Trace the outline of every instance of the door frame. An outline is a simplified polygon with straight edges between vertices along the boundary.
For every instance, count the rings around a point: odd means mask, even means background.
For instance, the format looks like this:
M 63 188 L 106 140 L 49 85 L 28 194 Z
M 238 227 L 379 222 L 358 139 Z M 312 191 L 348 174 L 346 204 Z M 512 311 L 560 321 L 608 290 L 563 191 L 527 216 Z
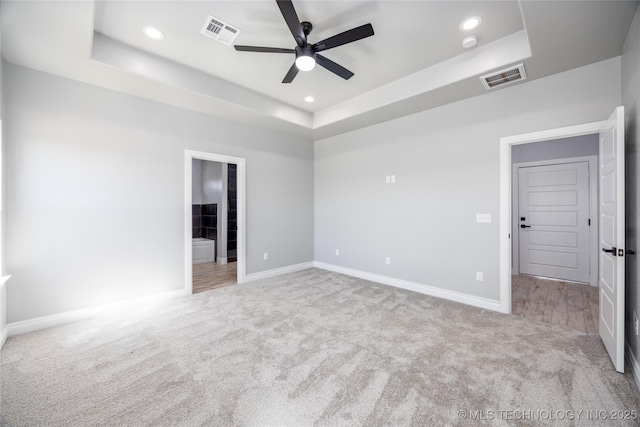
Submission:
M 589 284 L 592 286 L 598 286 L 598 180 L 596 172 L 598 171 L 598 155 L 590 155 L 577 157 L 545 160 L 517 163 L 513 164 L 512 171 L 512 215 L 511 213 L 513 243 L 512 244 L 512 274 L 519 274 L 519 237 L 516 219 L 519 205 L 518 199 L 519 191 L 519 181 L 518 172 L 519 168 L 574 163 L 588 162 L 589 166 L 589 215 L 593 223 L 590 229 L 589 241 L 590 279 Z
M 192 257 L 192 164 L 194 159 L 223 163 L 237 164 L 237 279 L 237 283 L 244 283 L 246 272 L 246 237 L 245 233 L 246 213 L 246 159 L 242 158 L 213 153 L 189 150 L 185 150 L 185 182 L 184 205 L 184 233 L 185 287 L 186 293 L 193 294 Z
M 511 293 L 512 241 L 511 237 L 512 223 L 512 176 L 511 146 L 517 145 L 599 133 L 606 126 L 607 120 L 588 123 L 508 136 L 500 138 L 500 270 L 500 312 L 511 314 Z

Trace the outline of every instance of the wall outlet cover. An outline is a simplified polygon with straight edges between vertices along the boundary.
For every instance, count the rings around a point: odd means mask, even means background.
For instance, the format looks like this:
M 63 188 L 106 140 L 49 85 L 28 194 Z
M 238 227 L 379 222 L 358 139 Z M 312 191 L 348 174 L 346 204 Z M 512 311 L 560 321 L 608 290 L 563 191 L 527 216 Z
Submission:
M 479 223 L 490 223 L 492 222 L 491 215 L 492 214 L 482 213 L 477 213 L 476 216 L 476 222 Z

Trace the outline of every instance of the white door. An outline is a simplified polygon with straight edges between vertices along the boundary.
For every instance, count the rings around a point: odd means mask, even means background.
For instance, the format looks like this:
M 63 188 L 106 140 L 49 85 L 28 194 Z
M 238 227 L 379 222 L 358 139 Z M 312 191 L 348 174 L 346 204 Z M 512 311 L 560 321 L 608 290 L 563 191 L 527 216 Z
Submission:
M 561 279 L 586 283 L 590 282 L 590 214 L 589 167 L 588 162 L 571 163 L 519 168 L 519 199 L 518 212 L 519 248 L 519 273 L 524 274 Z
M 605 128 L 600 132 L 599 161 L 599 197 L 600 219 L 599 286 L 599 331 L 601 337 L 617 371 L 624 372 L 624 358 L 625 262 L 624 258 L 625 236 L 624 162 L 624 107 L 618 107 L 610 117 Z

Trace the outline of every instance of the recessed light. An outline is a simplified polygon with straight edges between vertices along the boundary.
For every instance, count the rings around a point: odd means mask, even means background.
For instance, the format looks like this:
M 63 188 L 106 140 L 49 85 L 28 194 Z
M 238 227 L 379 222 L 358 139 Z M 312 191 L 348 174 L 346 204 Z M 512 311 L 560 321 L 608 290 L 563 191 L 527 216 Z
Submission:
M 164 34 L 159 30 L 153 27 L 148 26 L 143 28 L 143 32 L 150 38 L 154 39 L 155 40 L 160 40 L 164 39 Z
M 466 49 L 468 49 L 474 47 L 477 43 L 477 36 L 473 35 L 467 37 L 462 40 L 462 46 Z
M 461 31 L 468 31 L 475 28 L 481 24 L 482 20 L 480 17 L 471 17 L 466 19 L 461 23 L 459 27 Z
M 315 99 L 311 96 L 306 96 L 304 99 L 305 101 L 309 103 L 314 102 Z

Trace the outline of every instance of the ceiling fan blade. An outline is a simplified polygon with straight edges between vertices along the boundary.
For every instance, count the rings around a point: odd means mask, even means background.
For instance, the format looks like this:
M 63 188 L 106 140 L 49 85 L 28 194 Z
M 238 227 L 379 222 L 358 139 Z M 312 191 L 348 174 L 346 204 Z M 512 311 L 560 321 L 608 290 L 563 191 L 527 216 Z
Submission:
M 303 31 L 301 24 L 291 0 L 277 0 L 277 3 L 284 18 L 298 46 L 303 47 L 306 43 L 306 37 Z
M 321 55 L 316 55 L 316 63 L 321 66 L 339 76 L 346 80 L 350 79 L 353 75 L 355 74 L 338 64 Z
M 360 26 L 328 38 L 313 44 L 313 49 L 317 52 L 329 49 L 349 43 L 374 35 L 374 31 L 371 24 L 366 24 L 361 26 Z
M 237 51 L 259 52 L 272 53 L 295 53 L 294 49 L 279 48 L 267 47 L 251 46 L 237 45 L 233 45 Z
M 283 83 L 291 83 L 298 73 L 298 71 L 299 71 L 294 61 L 294 63 L 284 78 L 282 82 Z

